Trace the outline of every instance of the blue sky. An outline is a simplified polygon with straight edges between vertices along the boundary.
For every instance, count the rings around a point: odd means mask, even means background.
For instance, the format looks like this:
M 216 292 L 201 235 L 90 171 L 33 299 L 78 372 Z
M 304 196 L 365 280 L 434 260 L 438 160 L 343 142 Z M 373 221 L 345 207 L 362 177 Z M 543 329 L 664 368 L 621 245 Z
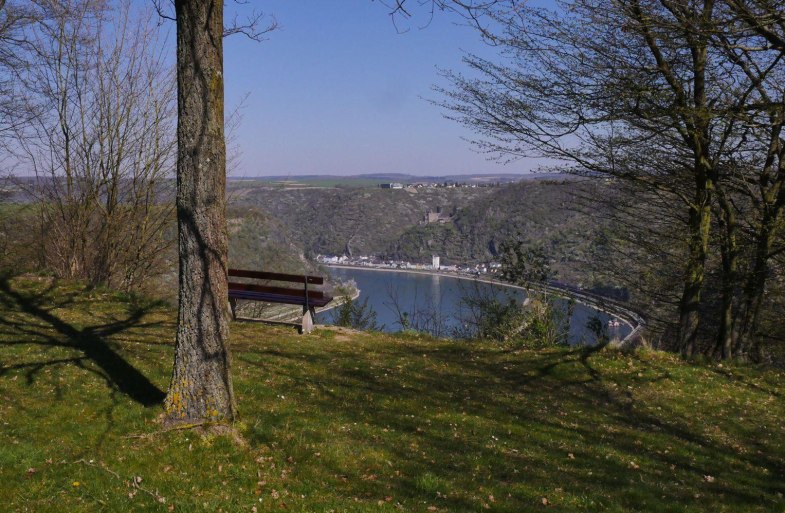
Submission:
M 238 35 L 225 40 L 225 75 L 227 112 L 248 95 L 242 110 L 243 119 L 234 141 L 241 154 L 239 164 L 229 172 L 234 176 L 292 175 L 305 174 L 355 174 L 377 172 L 398 172 L 425 175 L 514 172 L 525 172 L 537 166 L 524 160 L 504 167 L 473 151 L 465 138 L 473 137 L 470 131 L 443 117 L 443 111 L 422 98 L 437 98 L 431 87 L 442 82 L 437 67 L 460 70 L 463 51 L 493 55 L 472 28 L 458 24 L 461 20 L 451 13 L 439 13 L 430 21 L 425 11 L 398 25 L 409 30 L 399 34 L 388 15 L 389 9 L 375 0 L 255 0 L 248 5 L 275 16 L 282 27 L 269 35 L 269 40 L 258 44 Z

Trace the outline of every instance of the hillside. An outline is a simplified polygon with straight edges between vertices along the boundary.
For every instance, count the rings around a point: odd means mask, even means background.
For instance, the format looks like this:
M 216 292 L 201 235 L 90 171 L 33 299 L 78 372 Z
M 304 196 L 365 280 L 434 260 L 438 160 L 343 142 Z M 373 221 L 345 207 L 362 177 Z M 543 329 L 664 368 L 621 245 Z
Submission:
M 488 187 L 382 189 L 377 187 L 314 187 L 278 186 L 258 179 L 229 182 L 227 219 L 230 238 L 230 266 L 286 272 L 317 272 L 312 259 L 317 255 L 374 255 L 386 259 L 429 262 L 433 254 L 440 255 L 443 263 L 481 263 L 496 259 L 500 242 L 519 235 L 530 245 L 544 245 L 560 280 L 596 286 L 591 265 L 596 236 L 605 229 L 601 206 L 579 212 L 574 206 L 575 195 L 610 194 L 604 186 L 573 181 L 559 182 L 539 179 Z M 26 238 L 38 235 L 15 227 L 27 225 L 39 228 L 33 209 L 0 198 L 0 259 L 10 268 L 32 269 L 31 262 L 40 257 L 40 251 Z M 174 246 L 177 232 L 173 217 L 165 232 L 171 246 L 155 287 L 169 297 L 175 297 L 176 255 Z M 426 212 L 441 210 L 444 222 L 424 223 Z
M 238 207 L 259 209 L 269 215 L 307 255 L 377 255 L 383 258 L 427 262 L 433 254 L 439 254 L 445 263 L 475 263 L 493 260 L 502 241 L 519 235 L 529 244 L 542 244 L 563 280 L 591 282 L 586 263 L 596 234 L 606 228 L 598 206 L 586 213 L 576 210 L 575 195 L 610 194 L 605 186 L 571 181 L 567 182 L 532 180 L 497 187 L 463 188 L 382 189 L 378 188 L 285 188 L 243 183 L 232 183 L 231 202 Z M 446 222 L 424 223 L 425 213 L 441 209 Z
M 554 268 L 570 281 L 585 277 L 582 271 L 586 264 L 586 255 L 591 251 L 592 233 L 599 233 L 605 226 L 599 216 L 591 217 L 577 210 L 574 194 L 584 194 L 590 184 L 554 182 L 523 182 L 493 189 L 490 194 L 477 198 L 458 209 L 451 223 L 411 227 L 391 247 L 390 255 L 395 258 L 426 260 L 433 252 L 444 256 L 446 262 L 482 262 L 497 258 L 499 245 L 506 240 L 521 237 L 529 245 L 541 244 L 553 260 Z
M 232 324 L 233 374 L 241 418 L 233 437 L 199 430 L 164 431 L 156 421 L 171 371 L 175 316 L 171 309 L 106 291 L 38 278 L 4 279 L 0 280 L 0 498 L 5 511 L 63 512 L 98 511 L 328 511 L 499 512 L 544 511 L 663 512 L 782 511 L 785 506 L 785 430 L 784 377 L 781 371 L 688 363 L 668 354 L 556 349 L 533 351 L 489 344 L 323 329 L 302 337 L 290 329 L 245 322 Z
M 270 272 L 289 272 L 300 273 L 306 271 L 311 271 L 316 267 L 303 256 L 304 252 L 297 241 L 293 240 L 286 226 L 265 212 L 257 208 L 242 208 L 234 207 L 227 210 L 227 222 L 229 233 L 229 259 L 231 267 L 245 269 L 264 269 Z
M 288 228 L 293 238 L 299 241 L 310 254 L 376 254 L 385 252 L 392 241 L 396 239 L 407 229 L 421 221 L 427 210 L 442 207 L 447 209 L 468 204 L 473 200 L 489 193 L 490 188 L 431 189 L 396 190 L 373 188 L 352 189 L 336 188 L 300 188 L 284 189 L 272 187 L 252 186 L 242 189 L 233 189 L 231 195 L 234 204 L 261 208 Z

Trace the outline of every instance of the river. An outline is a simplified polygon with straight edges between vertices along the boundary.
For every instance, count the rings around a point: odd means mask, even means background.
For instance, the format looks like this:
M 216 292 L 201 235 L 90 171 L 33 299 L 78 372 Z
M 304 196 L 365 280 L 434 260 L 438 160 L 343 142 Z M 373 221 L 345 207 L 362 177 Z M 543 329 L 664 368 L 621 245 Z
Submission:
M 330 267 L 330 272 L 335 279 L 345 282 L 354 281 L 360 290 L 360 297 L 356 300 L 362 302 L 367 299 L 368 305 L 377 315 L 376 321 L 384 331 L 393 332 L 402 330 L 401 313 L 407 312 L 410 326 L 422 329 L 438 336 L 453 336 L 471 324 L 472 311 L 465 304 L 465 297 L 493 296 L 505 302 L 509 296 L 520 302 L 525 300 L 525 292 L 519 289 L 446 275 L 406 272 L 394 272 L 371 269 Z M 615 318 L 608 314 L 579 303 L 574 303 L 569 323 L 569 344 L 595 343 L 596 338 L 587 325 L 591 318 L 596 317 L 608 330 L 611 339 L 623 339 L 632 329 L 623 322 L 617 327 L 608 327 L 608 321 Z M 316 320 L 320 323 L 331 324 L 336 313 L 334 309 L 319 313 Z M 567 311 L 567 300 L 557 299 L 561 311 Z

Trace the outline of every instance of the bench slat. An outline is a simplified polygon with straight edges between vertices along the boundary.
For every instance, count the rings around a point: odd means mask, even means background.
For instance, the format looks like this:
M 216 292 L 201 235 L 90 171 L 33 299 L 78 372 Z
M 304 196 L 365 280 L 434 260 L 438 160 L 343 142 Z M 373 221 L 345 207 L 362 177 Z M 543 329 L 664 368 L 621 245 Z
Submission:
M 240 290 L 248 292 L 255 292 L 273 294 L 279 294 L 285 296 L 295 296 L 305 298 L 305 289 L 297 289 L 280 287 L 276 287 L 243 283 L 236 283 L 230 282 L 228 285 L 230 291 L 235 290 Z M 319 290 L 309 290 L 308 295 L 309 299 L 320 299 L 324 297 L 324 292 Z
M 228 275 L 232 277 L 238 277 L 265 280 L 281 281 L 299 283 L 305 283 L 318 285 L 322 285 L 324 282 L 324 278 L 320 276 L 287 274 L 235 269 L 229 269 Z
M 247 300 L 275 303 L 281 303 L 305 306 L 305 296 L 294 296 L 251 291 L 237 290 L 229 289 L 229 298 Z M 330 302 L 333 297 L 309 298 L 309 305 L 315 307 L 320 307 L 324 306 Z

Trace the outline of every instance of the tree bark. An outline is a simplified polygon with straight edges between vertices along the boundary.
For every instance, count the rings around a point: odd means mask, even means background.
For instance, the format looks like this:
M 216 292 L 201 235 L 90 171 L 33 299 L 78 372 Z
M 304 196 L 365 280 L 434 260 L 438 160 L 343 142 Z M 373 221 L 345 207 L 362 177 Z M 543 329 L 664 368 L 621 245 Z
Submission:
M 736 290 L 739 278 L 738 265 L 738 247 L 736 234 L 737 228 L 736 214 L 733 206 L 728 200 L 724 193 L 720 192 L 717 196 L 721 207 L 721 212 L 720 216 L 722 233 L 720 242 L 722 263 L 722 308 L 720 324 L 715 346 L 714 354 L 722 359 L 732 359 L 736 333 L 736 323 L 735 319 L 736 305 Z
M 701 294 L 705 276 L 705 268 L 708 246 L 710 218 L 710 211 L 707 191 L 699 191 L 697 204 L 691 210 L 689 216 L 689 230 L 688 255 L 682 295 L 679 304 L 679 324 L 678 339 L 682 354 L 687 357 L 692 356 L 695 352 L 700 319 Z
M 176 0 L 175 5 L 177 25 L 178 141 L 177 182 L 177 211 L 179 243 L 179 301 L 178 324 L 173 375 L 165 403 L 167 420 L 171 422 L 231 421 L 235 418 L 235 405 L 230 371 L 227 269 L 228 241 L 225 210 L 226 158 L 224 135 L 222 54 L 223 0 Z
M 686 141 L 694 156 L 693 172 L 695 184 L 694 203 L 690 208 L 688 219 L 688 258 L 682 295 L 679 307 L 678 337 L 682 354 L 688 357 L 695 354 L 700 320 L 701 295 L 704 283 L 710 231 L 712 194 L 716 180 L 709 148 L 711 139 L 710 130 L 710 119 L 706 89 L 706 68 L 708 61 L 708 47 L 705 34 L 694 34 L 689 31 L 685 38 L 688 43 L 692 59 L 693 87 L 691 112 L 683 124 L 688 128 Z M 705 0 L 702 14 L 686 21 L 697 26 L 707 25 L 713 10 L 713 0 Z
M 739 357 L 749 356 L 758 360 L 759 345 L 756 336 L 761 306 L 763 302 L 766 288 L 769 255 L 773 242 L 773 235 L 769 229 L 773 220 L 764 218 L 755 249 L 754 261 L 745 288 L 745 301 L 741 324 L 738 347 L 736 352 Z

